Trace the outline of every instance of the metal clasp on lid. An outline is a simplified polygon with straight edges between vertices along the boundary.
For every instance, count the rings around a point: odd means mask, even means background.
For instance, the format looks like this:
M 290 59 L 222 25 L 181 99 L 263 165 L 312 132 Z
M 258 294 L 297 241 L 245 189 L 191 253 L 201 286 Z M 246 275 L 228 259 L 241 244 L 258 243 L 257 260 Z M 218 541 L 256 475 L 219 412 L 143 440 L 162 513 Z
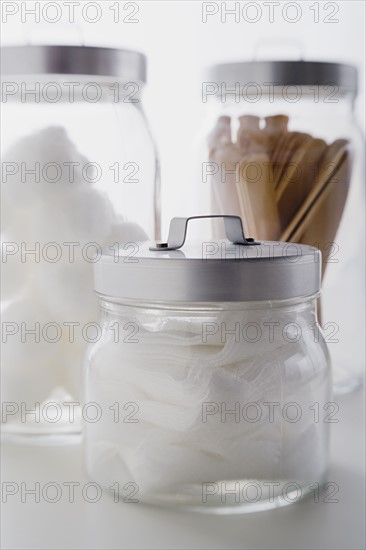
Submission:
M 186 238 L 188 222 L 195 219 L 222 218 L 223 217 L 227 239 L 234 244 L 249 246 L 254 245 L 260 245 L 260 243 L 255 241 L 253 238 L 245 238 L 241 217 L 237 216 L 229 215 L 206 215 L 204 216 L 180 217 L 172 218 L 169 229 L 168 242 L 157 242 L 155 247 L 153 246 L 149 247 L 149 250 L 154 251 L 176 250 L 180 248 L 184 245 Z

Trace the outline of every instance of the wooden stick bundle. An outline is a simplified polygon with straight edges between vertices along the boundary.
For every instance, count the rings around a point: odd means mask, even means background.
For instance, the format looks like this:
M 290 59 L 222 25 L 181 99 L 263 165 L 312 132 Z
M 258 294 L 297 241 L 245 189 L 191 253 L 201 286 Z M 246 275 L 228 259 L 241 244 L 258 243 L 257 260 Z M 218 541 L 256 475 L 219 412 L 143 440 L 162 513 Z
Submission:
M 330 244 L 334 241 L 342 216 L 348 193 L 351 174 L 351 153 L 348 140 L 337 140 L 328 146 L 323 140 L 304 133 L 288 131 L 288 117 L 284 115 L 266 117 L 263 122 L 256 116 L 247 115 L 240 117 L 236 140 L 232 139 L 230 117 L 221 117 L 210 137 L 210 159 L 223 163 L 232 170 L 236 166 L 236 175 L 230 173 L 229 182 L 213 181 L 213 194 L 217 213 L 241 215 L 249 236 L 259 240 L 281 240 L 318 246 L 323 252 L 323 276 L 331 249 Z

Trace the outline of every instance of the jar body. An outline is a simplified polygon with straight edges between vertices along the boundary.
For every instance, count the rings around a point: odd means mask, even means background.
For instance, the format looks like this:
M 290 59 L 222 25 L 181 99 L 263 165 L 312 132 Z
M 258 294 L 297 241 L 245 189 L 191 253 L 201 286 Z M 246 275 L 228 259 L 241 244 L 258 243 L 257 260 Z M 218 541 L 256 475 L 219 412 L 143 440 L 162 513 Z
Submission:
M 2 401 L 13 403 L 16 412 L 3 420 L 5 433 L 63 434 L 80 432 L 80 422 L 72 421 L 62 405 L 63 401 L 80 401 L 82 358 L 90 338 L 86 333 L 88 325 L 97 321 L 98 309 L 93 287 L 93 266 L 100 256 L 102 247 L 152 238 L 159 232 L 159 174 L 155 148 L 141 105 L 140 91 L 130 98 L 130 88 L 124 88 L 124 83 L 91 83 L 81 77 L 76 83 L 75 76 L 50 82 L 32 75 L 27 82 L 16 82 L 17 92 L 3 100 L 2 119 L 2 156 L 3 176 L 1 192 L 2 283 L 3 329 L 7 331 L 3 346 L 1 369 L 2 379 Z M 26 409 L 55 400 L 63 410 L 60 422 L 41 422 L 34 423 L 30 417 L 21 421 L 19 415 L 22 403 Z
M 102 338 L 88 350 L 85 365 L 85 406 L 92 402 L 98 411 L 98 422 L 85 422 L 85 459 L 90 477 L 112 492 L 118 487 L 121 498 L 128 497 L 129 489 L 140 502 L 181 506 L 206 511 L 251 511 L 284 505 L 297 500 L 323 481 L 326 474 L 328 458 L 328 424 L 314 418 L 314 411 L 331 400 L 331 385 L 328 352 L 323 338 L 316 330 L 315 298 L 303 303 L 290 302 L 191 304 L 122 304 L 101 300 L 102 320 Z
M 278 89 L 270 95 L 266 87 L 253 96 L 249 92 L 254 86 L 238 88 L 237 93 L 219 94 L 208 101 L 208 115 L 200 154 L 201 164 L 201 201 L 213 214 L 235 214 L 241 216 L 249 236 L 264 240 L 282 240 L 307 244 L 320 248 L 323 258 L 322 298 L 319 319 L 328 342 L 334 369 L 334 388 L 336 393 L 343 393 L 358 387 L 364 376 L 365 357 L 362 345 L 365 328 L 365 314 L 360 304 L 364 303 L 365 291 L 363 282 L 365 271 L 364 148 L 362 135 L 353 116 L 354 94 L 342 92 L 334 86 L 315 86 L 311 87 L 289 86 Z M 344 163 L 339 161 L 343 153 L 336 147 L 344 146 L 347 151 Z M 221 235 L 221 227 L 216 224 L 212 231 L 215 236 Z M 308 188 L 302 196 L 290 190 Z M 347 292 L 339 292 L 340 287 L 347 288 Z

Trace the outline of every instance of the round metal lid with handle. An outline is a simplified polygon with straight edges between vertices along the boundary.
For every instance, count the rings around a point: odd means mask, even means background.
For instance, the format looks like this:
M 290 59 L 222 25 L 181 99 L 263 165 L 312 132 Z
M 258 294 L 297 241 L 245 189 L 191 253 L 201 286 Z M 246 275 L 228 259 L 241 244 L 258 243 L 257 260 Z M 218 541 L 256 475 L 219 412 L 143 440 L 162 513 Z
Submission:
M 217 302 L 283 300 L 314 295 L 320 291 L 321 271 L 321 254 L 319 250 L 310 246 L 291 243 L 268 241 L 257 242 L 253 239 L 245 237 L 241 218 L 237 216 L 195 216 L 188 218 L 173 218 L 170 225 L 168 240 L 164 243 L 149 242 L 125 243 L 117 247 L 113 245 L 103 251 L 101 258 L 94 265 L 95 290 L 99 294 L 111 298 L 157 302 Z M 224 218 L 227 240 L 186 243 L 187 226 L 191 219 L 218 218 Z
M 1 48 L 2 75 L 73 75 L 98 76 L 108 79 L 112 77 L 123 81 L 146 82 L 146 56 L 136 51 L 100 47 L 45 45 L 29 45 L 25 46 L 10 46 Z

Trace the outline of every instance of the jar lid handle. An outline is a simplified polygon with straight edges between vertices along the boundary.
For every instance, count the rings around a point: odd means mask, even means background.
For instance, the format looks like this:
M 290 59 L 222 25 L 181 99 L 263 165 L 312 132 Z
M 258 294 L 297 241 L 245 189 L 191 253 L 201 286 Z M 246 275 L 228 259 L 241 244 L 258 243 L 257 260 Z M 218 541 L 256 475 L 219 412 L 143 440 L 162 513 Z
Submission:
M 260 243 L 255 241 L 253 238 L 245 237 L 241 218 L 239 216 L 229 215 L 206 215 L 202 216 L 180 217 L 175 217 L 171 219 L 169 230 L 168 241 L 166 242 L 157 242 L 155 246 L 148 247 L 152 251 L 176 250 L 180 248 L 184 245 L 186 238 L 188 222 L 196 219 L 219 218 L 223 218 L 224 220 L 226 235 L 229 241 L 235 244 L 250 246 L 253 245 L 259 245 Z

